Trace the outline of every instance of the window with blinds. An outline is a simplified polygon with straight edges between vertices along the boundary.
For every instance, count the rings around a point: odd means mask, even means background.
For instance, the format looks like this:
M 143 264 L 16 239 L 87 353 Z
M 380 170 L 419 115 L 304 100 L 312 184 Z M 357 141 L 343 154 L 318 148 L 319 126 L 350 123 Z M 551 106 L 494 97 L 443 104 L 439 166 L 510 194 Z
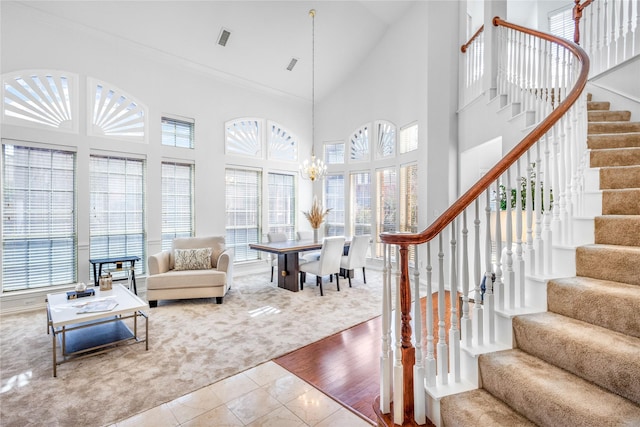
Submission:
M 296 226 L 295 191 L 295 178 L 293 175 L 274 173 L 268 173 L 269 209 L 268 213 L 269 223 L 269 231 L 274 232 L 285 233 L 291 241 L 296 238 L 295 233 Z
M 63 151 L 2 144 L 3 173 L 2 180 L 3 226 L 2 241 L 2 292 L 74 283 L 77 279 L 77 245 L 75 193 L 75 153 Z
M 359 172 L 350 174 L 351 212 L 353 218 L 351 234 L 355 235 L 372 234 L 372 228 L 371 181 L 371 174 L 368 172 Z
M 400 167 L 400 232 L 418 233 L 418 212 L 417 173 L 418 169 L 417 164 L 411 164 Z M 415 245 L 409 246 L 409 260 L 412 264 L 415 260 Z
M 345 146 L 344 142 L 340 142 L 336 143 L 324 143 L 324 158 L 326 164 L 344 164 L 345 160 Z
M 376 193 L 378 202 L 376 243 L 376 256 L 382 257 L 382 250 L 383 246 L 379 239 L 379 234 L 385 232 L 393 232 L 397 231 L 397 220 L 396 216 L 397 208 L 397 173 L 395 167 L 376 170 L 377 179 L 376 186 Z
M 329 175 L 325 177 L 324 188 L 324 209 L 331 209 L 325 220 L 325 236 L 345 236 L 345 186 L 343 175 Z
M 549 26 L 549 32 L 552 34 L 569 40 L 573 40 L 575 22 L 574 24 L 572 5 L 567 5 L 569 6 L 550 12 L 548 16 Z
M 417 150 L 418 146 L 418 123 L 401 128 L 400 133 L 400 152 L 401 154 Z
M 195 129 L 195 121 L 192 119 L 178 119 L 166 117 L 162 117 L 161 122 L 161 139 L 162 145 L 173 146 L 173 147 L 194 149 Z
M 143 160 L 139 159 L 95 155 L 91 155 L 89 167 L 90 171 L 90 258 L 103 258 L 123 256 L 139 256 L 142 262 L 136 263 L 136 274 L 141 274 L 145 272 L 146 261 L 145 250 L 144 191 L 145 185 L 144 178 L 145 166 Z
M 188 237 L 193 236 L 194 179 L 194 165 L 169 162 L 163 162 L 161 170 L 162 190 L 162 250 L 171 250 L 173 238 Z
M 226 190 L 226 246 L 234 249 L 234 262 L 240 262 L 260 259 L 257 251 L 249 249 L 249 243 L 260 243 L 261 227 L 261 193 L 262 185 L 261 172 L 254 170 L 227 168 L 225 172 Z

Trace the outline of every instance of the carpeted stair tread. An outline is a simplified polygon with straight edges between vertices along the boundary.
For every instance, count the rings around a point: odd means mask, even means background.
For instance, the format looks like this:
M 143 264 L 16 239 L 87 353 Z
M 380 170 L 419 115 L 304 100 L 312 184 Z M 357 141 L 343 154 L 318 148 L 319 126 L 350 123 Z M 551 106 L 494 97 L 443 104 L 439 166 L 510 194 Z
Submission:
M 603 216 L 599 216 L 594 219 L 595 227 L 595 244 L 607 244 L 627 246 L 640 246 L 640 215 L 607 215 Z
M 606 167 L 600 168 L 599 175 L 600 189 L 619 189 L 640 188 L 640 166 Z
M 640 343 L 640 339 L 557 314 L 549 312 L 517 316 L 513 320 L 515 347 L 584 379 L 594 383 L 635 403 L 640 405 Z
M 631 112 L 629 111 L 593 110 L 588 111 L 588 120 L 596 122 L 611 121 L 629 121 L 631 116 Z
M 568 277 L 570 278 L 552 279 L 547 284 L 547 299 L 548 311 L 586 322 L 635 337 L 640 339 L 640 316 L 638 316 L 638 307 L 640 307 L 640 289 L 636 285 L 584 277 Z
M 625 398 L 609 392 L 594 384 L 517 349 L 479 355 L 479 371 L 484 389 L 539 426 L 575 426 L 588 427 L 640 425 L 640 407 Z
M 449 426 L 454 427 L 462 426 L 473 427 L 500 427 L 504 426 L 519 427 L 535 426 L 536 425 L 514 411 L 501 401 L 482 389 L 474 390 L 454 395 L 443 397 L 440 402 L 440 408 L 442 416 L 442 426 L 447 427 Z
M 623 122 L 588 122 L 588 134 L 598 134 L 619 133 L 640 132 L 640 122 L 631 122 L 625 121 Z
M 592 245 L 586 245 L 576 248 L 576 275 L 580 276 L 626 283 L 640 286 L 640 247 L 629 246 L 607 245 L 594 244 Z
M 640 147 L 627 147 L 623 148 L 598 149 L 590 151 L 590 167 L 623 166 L 640 165 Z
M 625 148 L 626 147 L 640 147 L 640 133 L 636 132 L 630 133 L 598 134 L 588 135 L 587 140 L 587 145 L 589 149 Z
M 602 190 L 602 215 L 640 215 L 640 188 L 626 188 L 624 189 L 620 189 Z
M 606 101 L 591 101 L 587 102 L 587 109 L 588 111 L 597 110 L 610 110 L 610 102 Z

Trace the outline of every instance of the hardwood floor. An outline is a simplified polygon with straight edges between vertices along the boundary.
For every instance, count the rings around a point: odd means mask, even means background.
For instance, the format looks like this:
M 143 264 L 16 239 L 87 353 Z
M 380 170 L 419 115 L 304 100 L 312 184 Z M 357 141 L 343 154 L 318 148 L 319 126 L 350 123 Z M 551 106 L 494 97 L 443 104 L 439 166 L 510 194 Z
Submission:
M 370 422 L 375 423 L 376 417 L 373 407 L 373 402 L 379 395 L 380 360 L 382 328 L 381 316 L 368 321 L 306 346 L 273 360 L 278 364 L 316 387 L 359 414 Z M 450 315 L 450 301 L 448 291 L 446 297 L 447 310 L 445 315 L 448 331 Z M 433 294 L 433 304 L 437 313 L 437 294 Z M 421 304 L 423 313 L 426 309 L 426 299 L 422 298 Z

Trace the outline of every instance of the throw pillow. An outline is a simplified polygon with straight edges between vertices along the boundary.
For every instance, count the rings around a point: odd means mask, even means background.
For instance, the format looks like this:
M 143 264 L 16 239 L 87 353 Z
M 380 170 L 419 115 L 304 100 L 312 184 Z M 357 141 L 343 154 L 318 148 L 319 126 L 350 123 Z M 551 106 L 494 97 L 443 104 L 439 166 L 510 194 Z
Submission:
M 212 248 L 197 248 L 195 249 L 175 249 L 174 253 L 175 263 L 174 270 L 178 271 L 181 270 L 192 270 L 211 269 L 211 256 Z

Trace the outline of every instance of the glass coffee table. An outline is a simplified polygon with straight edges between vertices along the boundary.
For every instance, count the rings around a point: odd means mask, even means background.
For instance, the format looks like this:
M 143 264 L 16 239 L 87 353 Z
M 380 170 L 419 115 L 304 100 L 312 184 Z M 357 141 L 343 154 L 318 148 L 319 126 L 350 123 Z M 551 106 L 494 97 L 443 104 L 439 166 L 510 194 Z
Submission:
M 47 294 L 47 332 L 52 334 L 53 377 L 57 377 L 57 365 L 64 363 L 72 359 L 90 356 L 103 353 L 123 344 L 145 343 L 145 350 L 148 350 L 148 315 L 142 310 L 148 310 L 148 304 L 122 285 L 116 283 L 110 291 L 101 291 L 95 287 L 95 296 L 68 300 L 66 292 Z M 145 321 L 145 334 L 143 339 L 138 334 L 138 317 L 143 317 Z M 58 343 L 59 341 L 62 358 L 58 360 Z

